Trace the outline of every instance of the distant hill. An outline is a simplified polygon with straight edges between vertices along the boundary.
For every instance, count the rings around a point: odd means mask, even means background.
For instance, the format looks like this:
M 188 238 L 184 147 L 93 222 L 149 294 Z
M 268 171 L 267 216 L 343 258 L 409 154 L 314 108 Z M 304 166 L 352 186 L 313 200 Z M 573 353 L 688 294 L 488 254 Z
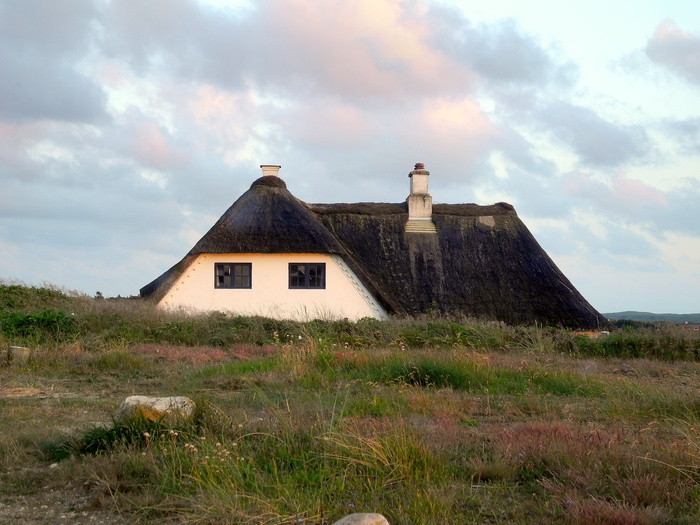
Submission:
M 677 314 L 665 313 L 659 314 L 646 312 L 630 311 L 622 311 L 624 312 L 606 313 L 601 314 L 606 318 L 615 320 L 624 319 L 649 322 L 662 321 L 667 321 L 681 324 L 686 322 L 693 323 L 700 323 L 700 313 L 688 314 Z

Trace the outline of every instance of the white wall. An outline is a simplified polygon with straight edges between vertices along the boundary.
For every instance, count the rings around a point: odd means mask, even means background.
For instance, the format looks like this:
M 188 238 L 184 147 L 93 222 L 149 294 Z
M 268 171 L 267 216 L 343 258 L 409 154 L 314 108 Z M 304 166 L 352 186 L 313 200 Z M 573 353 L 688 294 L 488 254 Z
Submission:
M 187 308 L 199 311 L 220 311 L 243 315 L 258 315 L 280 319 L 308 320 L 315 319 L 344 319 L 356 320 L 365 317 L 385 319 L 389 316 L 339 256 L 314 254 L 205 254 L 199 256 L 180 277 L 158 305 L 167 308 Z M 252 289 L 214 289 L 214 263 L 252 263 Z M 288 263 L 326 263 L 326 289 L 288 289 Z

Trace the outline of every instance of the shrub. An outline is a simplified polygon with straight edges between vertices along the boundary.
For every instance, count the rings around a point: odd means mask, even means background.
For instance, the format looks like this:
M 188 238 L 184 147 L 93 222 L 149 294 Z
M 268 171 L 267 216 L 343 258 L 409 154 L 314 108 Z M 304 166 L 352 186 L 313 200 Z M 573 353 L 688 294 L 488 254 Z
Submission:
M 69 338 L 78 334 L 77 324 L 75 318 L 60 311 L 56 311 L 49 309 L 35 313 L 29 313 L 13 312 L 0 316 L 0 331 L 7 336 L 16 336 L 30 338 L 34 338 L 38 340 Z

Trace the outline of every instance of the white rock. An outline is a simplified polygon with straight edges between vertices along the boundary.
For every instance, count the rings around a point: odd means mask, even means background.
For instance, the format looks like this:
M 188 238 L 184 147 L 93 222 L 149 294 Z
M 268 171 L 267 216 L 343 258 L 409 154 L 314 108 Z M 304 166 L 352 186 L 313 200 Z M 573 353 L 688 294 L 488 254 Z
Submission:
M 380 514 L 374 513 L 353 513 L 335 522 L 333 525 L 389 525 L 389 524 L 386 518 Z
M 179 421 L 190 419 L 193 415 L 195 407 L 194 401 L 186 397 L 160 397 L 138 396 L 130 396 L 123 401 L 117 411 L 115 417 L 118 422 L 125 422 L 136 417 L 143 416 L 146 420 L 153 421 L 161 421 L 168 424 L 173 424 Z

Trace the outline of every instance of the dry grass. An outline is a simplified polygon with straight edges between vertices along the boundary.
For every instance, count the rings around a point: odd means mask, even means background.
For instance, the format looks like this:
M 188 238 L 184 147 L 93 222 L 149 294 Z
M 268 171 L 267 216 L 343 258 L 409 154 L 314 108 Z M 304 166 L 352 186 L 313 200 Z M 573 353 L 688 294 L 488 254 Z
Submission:
M 66 501 L 66 510 L 111 524 L 128 520 L 145 523 L 329 523 L 353 511 L 381 512 L 393 523 L 467 524 L 496 523 L 644 524 L 700 522 L 700 362 L 629 356 L 643 346 L 660 353 L 670 333 L 624 331 L 608 346 L 559 330 L 429 318 L 414 321 L 300 324 L 222 316 L 165 315 L 140 302 L 77 298 L 73 303 L 77 320 L 38 326 L 18 337 L 4 324 L 0 344 L 31 344 L 35 354 L 29 365 L 0 367 L 0 503 L 0 523 L 20 514 L 25 524 L 44 523 L 31 509 Z M 191 396 L 199 404 L 197 419 L 190 427 L 159 431 L 117 426 L 111 419 L 123 397 L 134 394 Z M 684 335 L 670 343 L 674 353 L 690 352 L 697 341 Z M 101 452 L 92 455 L 89 444 L 100 440 Z M 617 348 L 621 355 L 591 357 Z M 64 301 L 54 294 L 41 292 L 49 301 Z M 19 299 L 29 297 L 26 290 L 15 290 Z

